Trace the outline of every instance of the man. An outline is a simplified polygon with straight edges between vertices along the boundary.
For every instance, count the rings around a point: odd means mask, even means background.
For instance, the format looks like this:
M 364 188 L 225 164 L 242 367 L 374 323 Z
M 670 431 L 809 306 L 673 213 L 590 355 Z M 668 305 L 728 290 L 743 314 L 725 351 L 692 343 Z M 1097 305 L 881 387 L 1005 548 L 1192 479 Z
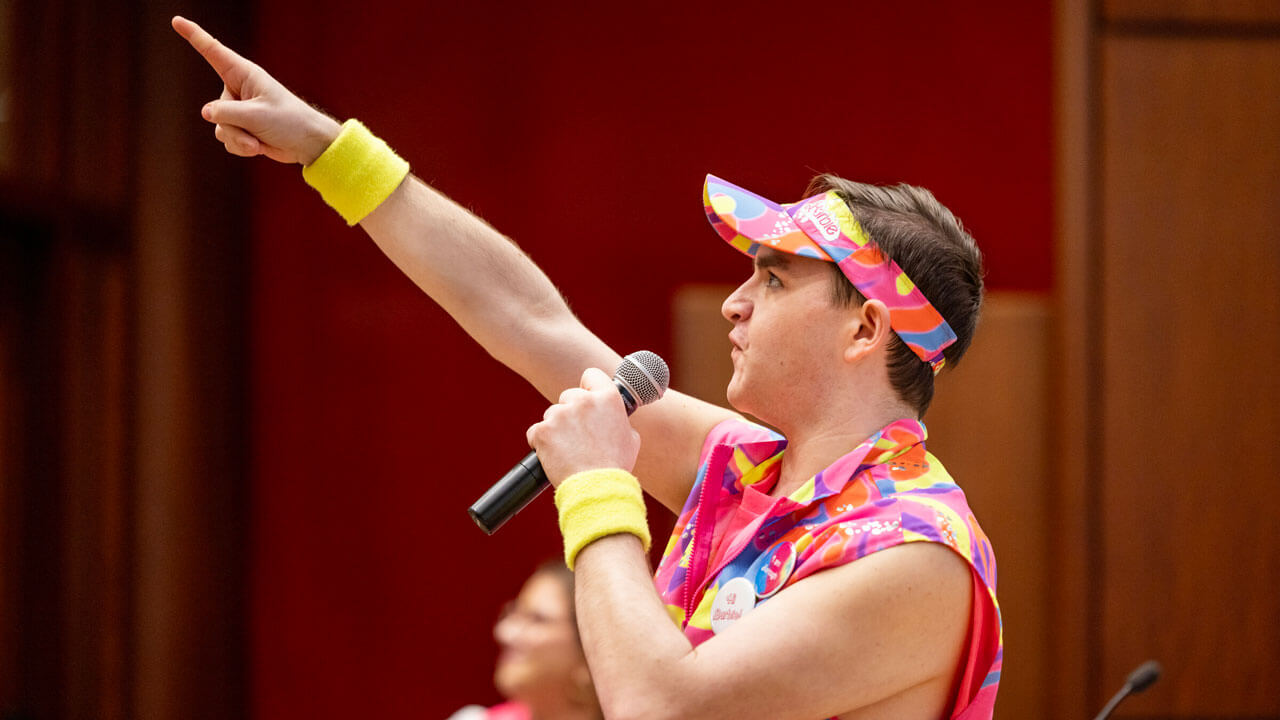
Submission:
M 350 224 L 359 224 L 388 256 L 492 355 L 556 402 L 527 434 L 554 486 L 568 563 L 575 571 L 579 630 L 602 706 L 608 718 L 882 718 L 990 717 L 1001 664 L 994 559 L 960 491 L 924 447 L 923 415 L 942 362 L 958 360 L 970 341 L 981 298 L 980 257 L 957 221 L 924 190 L 857 185 L 826 176 L 803 202 L 783 207 L 710 175 L 703 193 L 709 218 L 723 238 L 755 259 L 751 277 L 724 302 L 723 313 L 732 323 L 734 374 L 727 392 L 731 405 L 774 426 L 781 434 L 747 422 L 734 412 L 672 391 L 628 420 L 608 374 L 621 358 L 578 321 L 545 275 L 510 240 L 409 174 L 407 165 L 354 120 L 342 125 L 302 102 L 266 73 L 184 19 L 174 18 L 174 27 L 209 62 L 224 82 L 223 96 L 201 110 L 230 153 L 304 165 L 304 176 Z M 637 483 L 680 517 L 655 580 L 649 576 L 645 552 L 649 537 Z

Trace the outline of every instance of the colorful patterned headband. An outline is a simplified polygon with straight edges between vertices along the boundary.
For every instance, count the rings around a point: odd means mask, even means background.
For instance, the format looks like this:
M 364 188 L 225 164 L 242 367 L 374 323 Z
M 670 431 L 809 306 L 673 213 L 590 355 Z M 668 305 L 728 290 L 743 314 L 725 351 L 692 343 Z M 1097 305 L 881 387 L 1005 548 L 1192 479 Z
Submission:
M 854 217 L 846 204 L 834 190 L 790 204 L 781 205 L 709 174 L 704 186 L 704 206 L 709 220 L 720 236 L 743 253 L 753 256 L 761 245 L 792 254 L 836 263 L 863 296 L 884 302 L 890 311 L 891 327 L 916 355 L 930 364 L 936 376 L 945 363 L 943 350 L 957 340 L 955 333 L 898 265 L 880 251 Z

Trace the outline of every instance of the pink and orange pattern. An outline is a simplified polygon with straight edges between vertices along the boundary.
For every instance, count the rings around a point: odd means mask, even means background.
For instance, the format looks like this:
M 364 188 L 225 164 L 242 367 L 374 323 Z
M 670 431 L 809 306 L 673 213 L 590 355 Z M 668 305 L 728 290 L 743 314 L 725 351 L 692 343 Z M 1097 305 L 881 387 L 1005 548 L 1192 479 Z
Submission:
M 794 568 L 781 589 L 828 568 L 855 561 L 877 551 L 909 542 L 933 542 L 947 546 L 967 561 L 974 576 L 970 644 L 951 718 L 990 718 L 1002 668 L 1002 632 L 996 592 L 996 565 L 991 545 L 968 506 L 964 493 L 924 446 L 925 428 L 919 421 L 903 419 L 890 424 L 783 499 L 767 496 L 776 481 L 786 441 L 778 433 L 741 420 L 724 421 L 710 433 L 702 451 L 698 478 L 677 521 L 655 577 L 655 585 L 672 618 L 695 646 L 713 638 L 712 610 L 719 588 L 735 578 L 750 577 L 780 543 L 790 543 L 795 550 Z

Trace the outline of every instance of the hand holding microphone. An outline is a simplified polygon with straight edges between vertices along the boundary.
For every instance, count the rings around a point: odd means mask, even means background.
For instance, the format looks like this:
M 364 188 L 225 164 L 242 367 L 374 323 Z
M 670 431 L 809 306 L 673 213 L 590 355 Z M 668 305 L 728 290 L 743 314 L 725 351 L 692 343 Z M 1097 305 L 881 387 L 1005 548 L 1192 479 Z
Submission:
M 572 437 L 594 436 L 593 441 L 549 447 L 557 462 L 567 465 L 615 466 L 626 459 L 612 457 L 620 450 L 629 454 L 632 465 L 638 448 L 638 441 L 628 423 L 623 429 L 600 420 L 601 388 L 607 388 L 607 378 L 601 373 L 588 371 L 584 376 L 584 387 L 567 390 L 561 397 L 561 403 L 549 409 L 543 422 L 531 427 L 529 437 L 531 443 L 552 425 L 570 426 Z M 491 534 L 548 487 L 549 482 L 536 453 L 532 451 L 469 508 L 468 513 L 482 529 Z M 628 417 L 637 407 L 657 401 L 667 389 L 669 372 L 664 360 L 652 352 L 640 351 L 624 357 L 614 376 L 613 383 Z M 575 413 L 566 412 L 567 406 L 585 404 Z M 553 435 L 547 434 L 548 442 L 556 442 Z M 589 469 L 575 466 L 572 470 Z
M 608 468 L 617 468 L 630 471 L 634 466 L 640 447 L 640 437 L 628 421 L 618 392 L 607 374 L 597 368 L 590 368 L 582 374 L 579 387 L 564 390 L 556 403 L 547 408 L 542 420 L 529 428 L 525 435 L 530 447 L 534 448 L 552 486 L 559 486 L 559 481 L 581 470 Z

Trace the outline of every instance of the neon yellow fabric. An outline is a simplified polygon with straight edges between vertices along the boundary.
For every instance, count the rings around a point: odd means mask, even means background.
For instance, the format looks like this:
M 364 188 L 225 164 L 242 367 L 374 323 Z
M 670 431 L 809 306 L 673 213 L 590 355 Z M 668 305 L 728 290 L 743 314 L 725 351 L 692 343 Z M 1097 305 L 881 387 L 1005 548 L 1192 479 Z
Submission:
M 646 510 L 639 482 L 631 473 L 620 469 L 595 469 L 574 474 L 565 480 L 555 491 L 555 501 L 559 514 L 559 524 L 564 539 L 566 564 L 572 571 L 577 554 L 590 543 L 604 536 L 625 533 L 633 534 L 640 539 L 645 551 L 649 550 L 651 539 L 646 519 Z
M 401 158 L 382 140 L 374 135 L 358 120 L 350 119 L 343 124 L 341 132 L 329 147 L 310 165 L 303 168 L 303 179 L 319 192 L 326 203 L 335 209 L 349 225 L 355 225 L 380 205 L 400 184 L 409 172 L 409 164 Z

